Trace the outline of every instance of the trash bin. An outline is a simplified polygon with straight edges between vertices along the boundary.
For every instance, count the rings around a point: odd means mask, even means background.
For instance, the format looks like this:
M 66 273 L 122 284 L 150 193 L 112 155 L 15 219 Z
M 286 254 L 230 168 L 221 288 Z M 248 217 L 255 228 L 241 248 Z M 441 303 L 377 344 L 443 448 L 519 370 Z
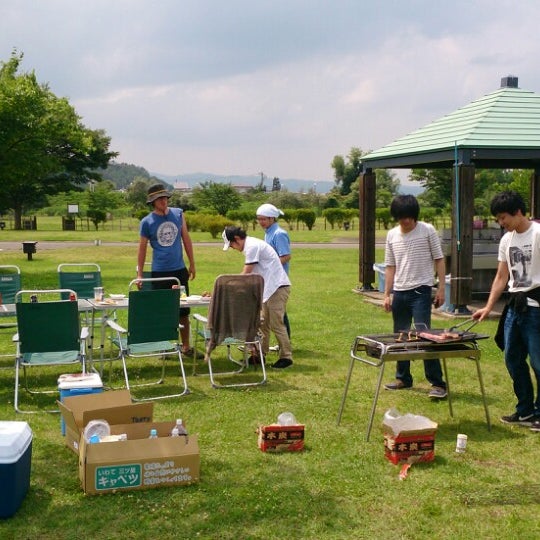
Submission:
M 385 287 L 385 266 L 387 266 L 383 263 L 374 263 L 373 268 L 377 274 L 378 278 L 378 291 L 384 293 Z
M 36 247 L 37 241 L 23 241 L 22 243 L 23 249 L 23 253 L 26 254 L 29 261 L 32 260 L 32 254 L 37 252 L 36 251 Z

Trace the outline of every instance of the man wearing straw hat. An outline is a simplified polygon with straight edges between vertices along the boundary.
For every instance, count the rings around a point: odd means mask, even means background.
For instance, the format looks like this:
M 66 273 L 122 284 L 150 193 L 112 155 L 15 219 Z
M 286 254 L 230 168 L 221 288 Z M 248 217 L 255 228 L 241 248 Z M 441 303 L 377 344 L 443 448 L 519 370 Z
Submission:
M 189 280 L 195 278 L 196 274 L 192 243 L 182 209 L 168 206 L 168 199 L 172 196 L 162 184 L 155 184 L 149 187 L 146 202 L 152 207 L 152 211 L 140 222 L 140 239 L 138 253 L 137 278 L 142 279 L 148 244 L 149 242 L 153 250 L 151 277 L 176 277 L 186 289 L 186 294 L 189 294 Z M 182 341 L 182 355 L 193 356 L 193 350 L 190 346 L 189 308 L 180 308 L 180 322 L 182 326 L 180 330 Z M 170 282 L 156 282 L 153 287 L 171 287 Z M 189 261 L 187 269 L 184 260 L 184 250 Z

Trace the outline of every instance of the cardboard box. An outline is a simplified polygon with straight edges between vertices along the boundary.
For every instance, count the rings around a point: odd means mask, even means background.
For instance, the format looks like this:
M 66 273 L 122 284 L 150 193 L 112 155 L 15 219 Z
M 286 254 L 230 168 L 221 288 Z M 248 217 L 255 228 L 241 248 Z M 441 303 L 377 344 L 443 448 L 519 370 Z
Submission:
M 435 454 L 435 437 L 437 426 L 435 422 L 434 427 L 416 430 L 405 430 L 395 434 L 391 428 L 383 423 L 384 437 L 385 457 L 394 464 L 403 463 L 409 463 L 426 462 L 434 460 Z
M 32 445 L 32 432 L 27 422 L 18 421 L 0 421 L 0 484 L 2 488 L 0 492 L 0 518 L 8 518 L 15 514 L 21 505 L 28 491 L 30 484 L 30 480 Z
M 261 450 L 265 452 L 281 452 L 300 451 L 304 449 L 304 425 L 297 425 L 285 426 L 277 424 L 260 426 L 258 430 L 258 445 Z
M 79 444 L 82 432 L 90 420 L 101 419 L 106 420 L 111 426 L 117 424 L 129 424 L 148 423 L 153 420 L 153 402 L 132 403 L 130 392 L 127 389 L 100 393 L 67 397 L 62 401 L 58 401 L 58 405 L 62 414 L 66 427 L 65 445 L 78 455 L 79 451 Z
M 200 455 L 196 434 L 185 437 L 171 437 L 170 433 L 176 422 L 117 425 L 111 426 L 111 434 L 125 433 L 128 440 L 113 442 L 87 443 L 83 436 L 80 440 L 79 475 L 84 492 L 88 494 L 99 494 L 123 491 L 149 489 L 167 486 L 187 485 L 199 481 Z M 157 429 L 158 439 L 148 439 L 151 428 Z

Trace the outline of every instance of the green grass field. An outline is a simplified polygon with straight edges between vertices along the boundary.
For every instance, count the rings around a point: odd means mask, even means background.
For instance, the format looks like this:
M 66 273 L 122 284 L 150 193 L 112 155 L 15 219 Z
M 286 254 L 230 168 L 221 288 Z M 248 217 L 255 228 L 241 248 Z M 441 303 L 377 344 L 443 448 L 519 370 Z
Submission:
M 414 389 L 397 393 L 381 392 L 370 443 L 365 441 L 365 431 L 378 370 L 362 365 L 356 365 L 341 425 L 335 424 L 349 363 L 349 350 L 355 335 L 390 331 L 391 316 L 353 290 L 358 282 L 358 250 L 328 247 L 321 249 L 295 248 L 291 268 L 292 292 L 288 308 L 292 329 L 295 365 L 284 371 L 270 370 L 268 385 L 251 389 L 213 390 L 206 376 L 189 377 L 190 396 L 156 403 L 154 417 L 161 422 L 183 417 L 190 431 L 198 434 L 201 453 L 201 482 L 188 487 L 168 488 L 93 497 L 82 494 L 77 474 L 77 457 L 62 444 L 59 415 L 43 413 L 28 416 L 16 415 L 13 409 L 13 359 L 1 358 L 0 381 L 0 415 L 3 420 L 26 420 L 34 431 L 31 488 L 16 516 L 0 523 L 0 537 L 6 539 L 103 537 L 108 538 L 172 538 L 247 539 L 452 538 L 461 539 L 538 538 L 540 534 L 540 472 L 537 465 L 540 437 L 526 429 L 502 425 L 497 418 L 514 410 L 514 396 L 501 354 L 491 339 L 482 341 L 482 366 L 493 426 L 488 432 L 473 363 L 464 359 L 447 361 L 453 393 L 454 417 L 450 417 L 447 402 L 430 402 L 421 363 L 413 364 Z M 25 288 L 57 287 L 56 266 L 62 262 L 92 261 L 101 264 L 106 293 L 125 292 L 136 265 L 136 244 L 39 250 L 31 262 L 20 251 L 0 251 L 1 264 L 18 264 L 22 269 Z M 398 480 L 399 467 L 385 460 L 380 426 L 384 412 L 391 407 L 426 416 L 439 423 L 435 462 L 413 465 L 406 480 Z M 255 430 L 259 424 L 272 423 L 282 411 L 292 411 L 306 426 L 306 449 L 303 453 L 271 455 L 258 450 Z M 214 246 L 195 246 L 198 275 L 192 286 L 192 294 L 211 288 L 217 274 L 240 272 L 244 258 L 238 252 L 223 252 L 218 243 Z M 61 369 L 38 371 L 38 384 L 54 386 Z M 11 331 L 0 331 L 0 353 L 12 355 Z M 457 433 L 468 434 L 467 452 L 455 454 Z M 497 321 L 491 320 L 478 325 L 478 330 L 493 335 Z M 121 383 L 120 364 L 116 362 L 112 382 Z M 115 232 L 115 238 L 136 242 L 136 230 L 127 238 Z M 385 381 L 393 377 L 393 366 L 387 366 Z M 35 402 L 44 409 L 50 397 Z M 32 239 L 19 233 L 11 240 Z M 435 322 L 441 327 L 449 325 L 446 319 Z M 15 233 L 4 230 L 1 239 Z

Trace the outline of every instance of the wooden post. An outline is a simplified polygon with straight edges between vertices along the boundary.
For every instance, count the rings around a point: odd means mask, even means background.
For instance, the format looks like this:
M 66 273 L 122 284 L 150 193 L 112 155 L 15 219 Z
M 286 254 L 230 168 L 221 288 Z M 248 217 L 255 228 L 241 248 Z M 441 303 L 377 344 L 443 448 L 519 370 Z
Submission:
M 359 276 L 360 288 L 363 290 L 373 290 L 372 284 L 375 279 L 375 271 L 372 266 L 375 262 L 375 221 L 376 193 L 376 175 L 370 170 L 361 174 L 359 178 Z
M 531 180 L 531 187 L 530 191 L 531 195 L 530 206 L 530 217 L 534 219 L 540 219 L 540 169 L 535 169 L 532 175 Z
M 458 181 L 456 186 L 455 177 L 455 165 L 452 192 L 452 205 L 453 209 L 452 222 L 451 271 L 450 303 L 454 306 L 454 311 L 468 313 L 467 305 L 472 301 L 473 234 L 474 200 L 474 187 L 475 169 L 474 165 L 458 165 Z

